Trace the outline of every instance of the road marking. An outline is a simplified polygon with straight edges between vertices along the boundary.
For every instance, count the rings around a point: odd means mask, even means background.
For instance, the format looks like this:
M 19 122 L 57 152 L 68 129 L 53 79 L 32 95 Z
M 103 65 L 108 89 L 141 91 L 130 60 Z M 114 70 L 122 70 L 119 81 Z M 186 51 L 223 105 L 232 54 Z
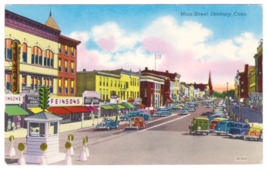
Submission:
M 173 115 L 162 118 L 152 121 L 148 122 L 147 124 L 161 120 L 172 117 L 177 115 L 179 114 L 171 114 Z M 155 117 L 156 117 L 156 116 L 155 115 Z
M 173 120 L 168 121 L 154 126 L 147 128 L 143 130 L 138 131 L 141 132 L 154 128 L 165 124 L 170 123 L 174 121 L 176 121 L 191 115 L 192 114 L 188 114 L 188 115 L 177 118 Z

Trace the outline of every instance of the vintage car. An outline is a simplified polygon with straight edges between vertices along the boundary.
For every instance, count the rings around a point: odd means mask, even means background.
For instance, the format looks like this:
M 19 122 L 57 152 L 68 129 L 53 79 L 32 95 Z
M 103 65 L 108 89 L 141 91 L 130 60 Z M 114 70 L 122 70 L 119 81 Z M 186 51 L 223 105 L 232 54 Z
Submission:
M 230 138 L 236 137 L 240 137 L 244 138 L 244 134 L 249 132 L 250 126 L 248 123 L 240 122 L 235 122 L 233 125 L 233 126 L 227 134 Z
M 130 112 L 130 113 L 125 115 L 122 117 L 119 118 L 122 120 L 128 120 L 132 117 L 143 117 L 145 120 L 146 121 L 150 120 L 150 115 L 149 115 L 146 113 L 145 113 L 138 111 L 134 111 Z
M 105 117 L 101 120 L 103 121 L 99 123 L 101 124 L 97 124 L 96 129 L 107 129 L 107 130 L 111 129 L 115 129 L 119 127 L 119 125 L 120 121 L 115 121 L 115 119 L 111 117 Z
M 195 105 L 190 105 L 189 109 L 188 107 L 189 112 L 195 112 L 196 110 L 196 109 Z
M 210 132 L 211 132 L 215 131 L 215 127 L 218 123 L 220 121 L 226 121 L 229 119 L 223 118 L 216 118 L 212 120 L 209 124 L 209 128 Z
M 206 108 L 211 108 L 211 106 L 212 106 L 210 102 L 209 102 L 207 103 L 206 104 Z
M 168 116 L 172 114 L 172 113 L 169 109 L 165 108 L 158 108 L 156 113 L 153 114 L 153 116 Z
M 136 111 L 139 111 L 143 113 L 145 113 L 151 116 L 151 111 L 148 109 L 139 109 Z
M 263 139 L 263 129 L 262 127 L 252 126 L 251 128 L 250 126 L 249 132 L 245 133 L 243 137 L 244 140 L 248 140 L 252 139 L 260 141 L 264 140 Z
M 194 118 L 190 126 L 189 125 L 190 133 L 191 134 L 200 134 L 205 133 L 207 135 L 209 134 L 209 130 L 208 119 L 209 118 L 197 117 L 195 118 Z
M 140 128 L 145 128 L 146 124 L 144 118 L 142 117 L 133 117 L 131 118 L 130 118 L 128 123 L 125 124 L 125 129 L 133 129 L 133 128 L 137 130 Z
M 214 115 L 210 117 L 209 118 L 209 123 L 216 118 L 225 118 L 225 116 L 220 114 L 216 114 L 218 115 Z
M 214 132 L 218 134 L 216 135 L 225 134 L 229 133 L 230 130 L 233 126 L 234 122 L 232 121 L 219 121 L 215 127 L 215 131 Z
M 173 106 L 168 108 L 170 111 L 179 111 L 181 109 L 175 106 Z
M 181 114 L 188 114 L 189 113 L 189 109 L 186 107 L 184 107 L 181 112 Z
M 184 107 L 189 107 L 189 105 L 190 104 L 186 103 L 185 102 Z
M 175 106 L 181 110 L 184 106 L 182 105 L 177 105 Z
M 224 112 L 222 111 L 217 110 L 213 110 L 211 113 L 212 115 L 215 114 L 219 114 L 224 115 Z

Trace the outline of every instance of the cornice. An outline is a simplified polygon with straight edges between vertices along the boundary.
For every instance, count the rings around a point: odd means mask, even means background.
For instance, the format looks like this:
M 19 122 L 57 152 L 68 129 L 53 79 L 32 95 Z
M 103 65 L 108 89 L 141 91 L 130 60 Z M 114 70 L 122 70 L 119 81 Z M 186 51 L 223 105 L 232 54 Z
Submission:
M 7 10 L 5 10 L 5 26 L 21 31 L 34 35 L 56 42 L 58 42 L 60 31 L 49 27 L 45 25 L 29 19 L 19 15 L 11 12 Z

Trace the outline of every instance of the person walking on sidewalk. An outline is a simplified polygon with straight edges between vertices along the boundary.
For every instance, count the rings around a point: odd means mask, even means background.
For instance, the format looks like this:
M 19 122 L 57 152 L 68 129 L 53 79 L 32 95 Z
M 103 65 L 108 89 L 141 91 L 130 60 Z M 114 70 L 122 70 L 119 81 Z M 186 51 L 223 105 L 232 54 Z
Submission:
M 14 121 L 12 122 L 12 126 L 13 132 L 14 132 L 16 128 Z
M 8 119 L 7 130 L 8 131 L 12 130 L 11 129 L 11 123 L 10 119 Z

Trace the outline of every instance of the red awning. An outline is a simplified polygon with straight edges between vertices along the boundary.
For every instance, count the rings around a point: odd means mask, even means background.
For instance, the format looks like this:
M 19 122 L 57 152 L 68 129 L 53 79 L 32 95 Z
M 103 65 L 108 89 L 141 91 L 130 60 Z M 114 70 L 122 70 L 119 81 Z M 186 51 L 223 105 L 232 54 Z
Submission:
M 139 105 L 142 107 L 146 107 L 146 105 L 142 104 Z
M 98 111 L 100 110 L 92 106 L 87 106 L 85 107 L 92 111 Z
M 48 110 L 57 115 L 60 115 L 71 114 L 71 112 L 67 110 L 62 107 L 49 107 Z
M 130 98 L 129 100 L 128 98 L 128 102 L 134 102 L 134 99 Z
M 63 108 L 71 112 L 72 113 L 87 113 L 92 111 L 90 109 L 85 107 L 86 106 L 79 106 L 75 107 L 65 107 Z

